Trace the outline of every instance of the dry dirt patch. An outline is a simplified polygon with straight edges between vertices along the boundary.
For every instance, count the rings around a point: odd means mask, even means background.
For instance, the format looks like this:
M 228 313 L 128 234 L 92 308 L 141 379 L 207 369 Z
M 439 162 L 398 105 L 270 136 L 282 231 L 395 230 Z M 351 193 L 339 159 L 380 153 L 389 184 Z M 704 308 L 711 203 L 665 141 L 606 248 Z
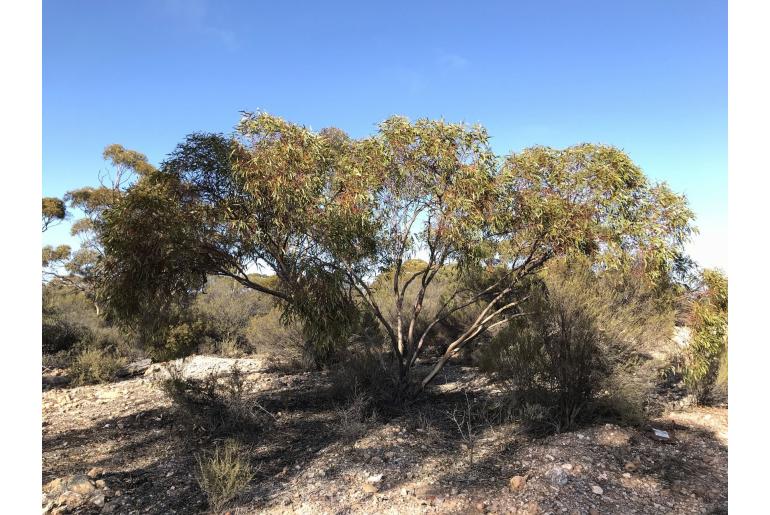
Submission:
M 249 393 L 275 417 L 268 429 L 247 438 L 258 475 L 232 513 L 591 513 L 721 513 L 727 511 L 727 469 L 726 408 L 690 408 L 668 413 L 651 424 L 672 434 L 670 444 L 651 439 L 649 428 L 626 428 L 603 424 L 537 440 L 524 435 L 514 425 L 480 428 L 475 441 L 473 465 L 469 462 L 467 446 L 445 415 L 462 391 L 472 395 L 489 387 L 468 369 L 452 368 L 424 402 L 398 417 L 384 414 L 349 431 L 340 426 L 339 402 L 327 396 L 328 382 L 323 373 L 283 374 L 271 370 L 260 360 L 240 359 L 237 366 L 247 372 Z M 108 385 L 50 389 L 43 392 L 43 484 L 103 467 L 101 494 L 106 489 L 103 507 L 86 500 L 76 513 L 205 513 L 206 501 L 194 478 L 195 454 L 214 445 L 215 436 L 184 426 L 153 379 L 140 377 Z M 207 373 L 212 368 L 227 374 L 227 362 L 214 358 L 201 358 L 186 365 L 189 374 Z

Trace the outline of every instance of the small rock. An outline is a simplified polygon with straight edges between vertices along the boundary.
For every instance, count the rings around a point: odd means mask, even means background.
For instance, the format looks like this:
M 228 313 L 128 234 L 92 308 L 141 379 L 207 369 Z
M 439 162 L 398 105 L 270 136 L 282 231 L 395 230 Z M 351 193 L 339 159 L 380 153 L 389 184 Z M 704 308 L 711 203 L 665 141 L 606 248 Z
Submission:
M 100 467 L 94 467 L 88 471 L 87 476 L 92 479 L 96 479 L 104 474 L 104 469 Z
M 624 470 L 628 471 L 629 472 L 633 472 L 637 470 L 638 468 L 638 463 L 632 462 L 626 462 L 624 465 Z
M 568 475 L 563 468 L 559 467 L 552 467 L 545 475 L 548 480 L 553 484 L 557 486 L 561 486 L 567 483 L 569 479 Z
M 592 492 L 595 494 L 599 495 L 603 495 L 603 490 L 600 486 L 596 485 L 593 485 L 592 488 Z
M 53 495 L 57 495 L 63 492 L 65 488 L 65 478 L 57 478 L 47 483 L 43 488 L 43 492 Z
M 599 511 L 595 508 L 590 508 L 588 513 L 590 514 L 588 515 L 601 515 Z
M 95 489 L 94 485 L 90 481 L 86 475 L 80 474 L 72 477 L 67 483 L 67 490 L 82 495 L 88 495 L 92 493 Z
M 561 467 L 566 470 L 570 471 L 573 469 L 573 465 L 569 463 L 564 463 L 566 464 L 562 464 Z
M 96 488 L 102 489 L 106 488 L 106 484 L 105 480 L 101 479 L 97 480 L 96 479 L 95 484 Z
M 116 511 L 119 507 L 119 503 L 116 501 L 112 501 L 105 503 L 103 507 L 102 508 L 101 513 L 105 514 L 109 514 L 116 513 Z
M 57 497 L 56 503 L 60 506 L 65 506 L 69 508 L 74 508 L 80 506 L 83 502 L 83 496 L 78 493 L 70 491 L 66 491 Z
M 524 476 L 517 475 L 512 477 L 511 477 L 509 481 L 509 485 L 511 490 L 516 491 L 521 490 L 525 485 L 528 477 Z
M 377 483 L 381 481 L 383 477 L 383 474 L 378 474 L 376 475 L 372 475 L 370 476 L 365 480 L 369 483 Z
M 363 491 L 371 494 L 376 493 L 380 490 L 374 484 L 370 483 L 365 483 L 363 486 Z
M 94 505 L 98 507 L 103 507 L 105 503 L 105 496 L 102 494 L 99 494 L 95 495 L 90 498 L 90 502 Z
M 621 475 L 625 478 L 630 478 L 631 476 L 631 474 L 627 472 L 625 472 Z

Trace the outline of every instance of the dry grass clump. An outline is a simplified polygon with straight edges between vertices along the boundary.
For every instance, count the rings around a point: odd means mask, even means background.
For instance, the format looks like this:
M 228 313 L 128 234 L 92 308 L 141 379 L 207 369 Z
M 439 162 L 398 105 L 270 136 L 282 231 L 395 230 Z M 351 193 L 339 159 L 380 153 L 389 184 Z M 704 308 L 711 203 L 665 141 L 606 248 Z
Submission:
M 366 392 L 354 387 L 351 395 L 347 403 L 341 406 L 335 408 L 336 421 L 335 425 L 338 433 L 345 438 L 355 438 L 361 436 L 371 424 L 375 422 L 377 418 L 376 410 L 373 406 L 372 399 Z
M 118 371 L 126 364 L 125 358 L 119 357 L 107 351 L 96 348 L 87 348 L 75 356 L 70 368 L 70 373 L 73 384 L 80 385 L 108 382 L 115 379 Z
M 202 428 L 210 433 L 225 436 L 237 434 L 252 437 L 258 434 L 272 419 L 272 415 L 268 412 L 255 400 L 249 397 L 245 389 L 245 378 L 243 373 L 238 367 L 234 367 L 228 375 L 221 377 L 211 374 L 202 380 L 183 378 L 179 370 L 170 369 L 171 377 L 163 381 L 160 386 L 174 405 L 176 416 L 190 428 Z
M 197 479 L 201 488 L 206 495 L 211 509 L 216 512 L 220 512 L 245 491 L 254 476 L 254 469 L 248 459 L 248 449 L 237 441 L 229 438 L 222 444 L 216 447 L 212 454 L 197 456 L 198 469 L 197 474 Z

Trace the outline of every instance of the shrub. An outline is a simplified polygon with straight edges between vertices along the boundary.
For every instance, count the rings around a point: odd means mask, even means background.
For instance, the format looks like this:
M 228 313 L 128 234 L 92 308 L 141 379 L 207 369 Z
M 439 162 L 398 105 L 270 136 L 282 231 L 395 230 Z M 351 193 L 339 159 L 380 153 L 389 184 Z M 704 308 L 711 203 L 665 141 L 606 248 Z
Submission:
M 52 354 L 58 354 L 57 362 L 72 361 L 78 354 L 88 350 L 102 350 L 106 356 L 125 358 L 130 361 L 144 356 L 139 349 L 133 336 L 125 333 L 98 316 L 93 305 L 82 292 L 68 286 L 52 282 L 43 286 L 42 335 L 42 348 L 45 360 L 51 360 L 45 356 Z
M 719 270 L 704 270 L 702 277 L 702 283 L 698 297 L 693 303 L 691 319 L 693 334 L 686 352 L 684 376 L 686 385 L 699 401 L 704 401 L 710 396 L 726 396 L 727 381 L 728 317 L 728 278 Z
M 381 408 L 387 408 L 399 401 L 397 388 L 398 372 L 394 365 L 387 360 L 385 354 L 378 349 L 351 349 L 340 357 L 340 359 L 329 372 L 332 385 L 331 396 L 336 399 L 350 400 L 361 394 L 365 394 L 370 400 L 373 406 Z
M 75 346 L 86 338 L 91 328 L 98 326 L 99 322 L 91 305 L 86 301 L 85 297 L 70 289 L 57 284 L 45 284 L 42 291 L 42 350 L 44 354 L 49 354 L 72 350 Z
M 233 358 L 237 358 L 242 356 L 244 352 L 238 340 L 234 338 L 226 338 L 226 339 L 219 341 L 216 347 L 218 354 L 225 357 Z
M 178 369 L 170 368 L 171 376 L 161 383 L 161 387 L 173 403 L 176 413 L 191 428 L 202 427 L 208 432 L 224 435 L 240 434 L 252 436 L 267 423 L 267 416 L 271 416 L 264 408 L 255 401 L 248 398 L 245 391 L 245 379 L 241 370 L 234 366 L 230 374 L 221 377 L 211 374 L 202 380 L 183 378 Z
M 480 353 L 480 367 L 507 383 L 515 406 L 537 406 L 538 416 L 560 430 L 565 430 L 594 411 L 608 412 L 630 421 L 638 420 L 644 408 L 644 401 L 654 384 L 655 367 L 649 351 L 669 336 L 673 325 L 673 315 L 668 311 L 661 311 L 654 295 L 637 283 L 625 280 L 614 272 L 597 272 L 581 261 L 555 263 L 533 288 L 531 297 L 524 309 L 528 314 L 513 319 Z
M 70 351 L 78 342 L 82 341 L 87 333 L 88 329 L 82 325 L 74 324 L 66 320 L 58 319 L 49 316 L 47 320 L 44 315 L 42 326 L 42 350 L 43 354 L 51 354 Z
M 314 365 L 311 352 L 306 344 L 301 325 L 297 322 L 283 323 L 280 307 L 272 307 L 267 313 L 255 316 L 250 319 L 245 333 L 248 344 L 252 351 L 268 354 L 278 361 L 293 368 L 307 368 Z
M 184 357 L 190 355 L 197 347 L 199 343 L 204 337 L 204 327 L 201 322 L 184 320 L 168 327 L 164 332 L 161 337 L 156 340 L 156 344 L 152 346 L 150 352 L 155 360 L 164 361 Z
M 373 405 L 371 397 L 366 392 L 354 387 L 346 403 L 335 408 L 335 412 L 337 419 L 336 427 L 338 431 L 343 437 L 350 438 L 355 438 L 363 434 L 370 423 L 376 419 L 376 411 Z
M 206 334 L 218 342 L 233 341 L 240 343 L 245 339 L 249 322 L 252 317 L 266 314 L 274 306 L 274 301 L 266 295 L 243 286 L 231 278 L 223 277 L 209 276 L 204 291 L 196 297 L 191 307 L 191 316 L 205 326 Z
M 229 439 L 216 448 L 212 454 L 197 456 L 198 470 L 197 478 L 200 486 L 206 495 L 211 509 L 216 512 L 220 512 L 246 490 L 254 475 L 254 470 L 248 459 L 248 450 L 235 440 Z
M 94 348 L 87 348 L 78 354 L 74 359 L 70 367 L 70 373 L 73 383 L 81 385 L 107 382 L 115 379 L 118 370 L 126 364 L 126 360 L 102 349 Z

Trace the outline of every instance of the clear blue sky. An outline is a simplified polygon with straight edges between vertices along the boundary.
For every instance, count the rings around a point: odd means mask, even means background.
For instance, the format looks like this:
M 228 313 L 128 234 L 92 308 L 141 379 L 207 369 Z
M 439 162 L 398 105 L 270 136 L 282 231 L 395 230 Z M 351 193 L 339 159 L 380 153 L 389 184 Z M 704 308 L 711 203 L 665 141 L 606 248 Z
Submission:
M 98 2 L 44 0 L 43 5 L 43 194 L 61 197 L 67 190 L 96 182 L 104 146 L 116 142 L 145 153 L 155 165 L 187 134 L 194 131 L 231 131 L 241 111 L 261 109 L 316 128 L 336 126 L 357 137 L 374 132 L 376 123 L 393 114 L 481 123 L 488 127 L 496 153 L 507 153 L 534 144 L 562 147 L 581 142 L 609 143 L 624 149 L 649 175 L 688 195 L 702 231 L 690 251 L 703 265 L 727 267 L 727 2 L 698 0 L 483 2 L 280 2 L 189 0 Z M 63 225 L 44 234 L 44 243 L 72 243 Z

